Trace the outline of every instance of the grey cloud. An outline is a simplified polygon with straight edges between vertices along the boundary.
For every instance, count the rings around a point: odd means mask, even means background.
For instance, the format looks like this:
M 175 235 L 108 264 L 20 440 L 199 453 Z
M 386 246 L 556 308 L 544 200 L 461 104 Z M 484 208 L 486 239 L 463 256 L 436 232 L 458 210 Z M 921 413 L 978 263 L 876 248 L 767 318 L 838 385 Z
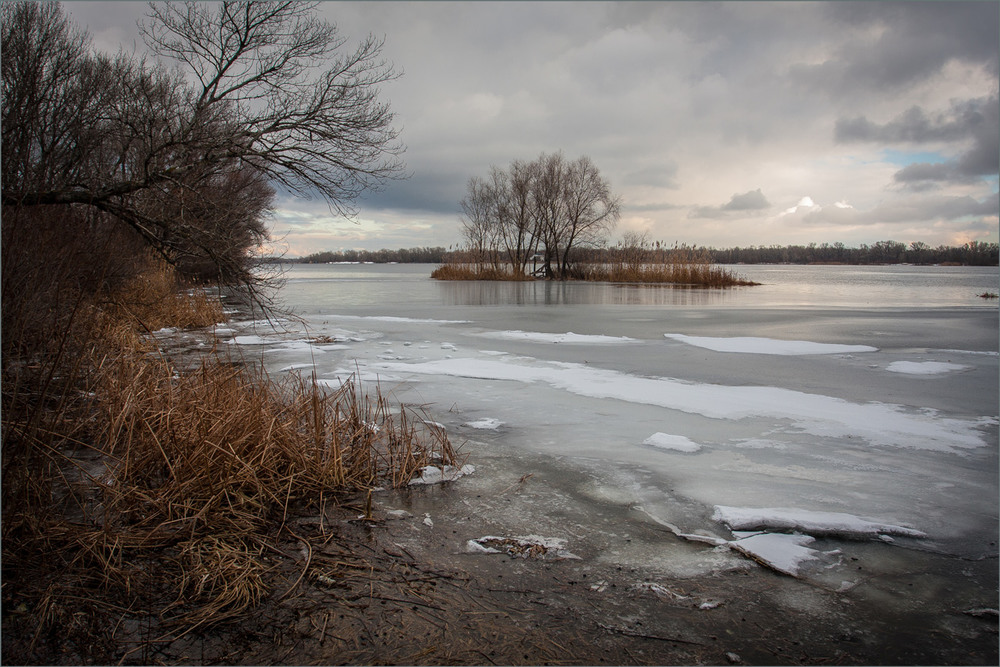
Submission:
M 770 203 L 763 194 L 760 188 L 756 190 L 747 192 L 743 194 L 734 194 L 729 202 L 722 207 L 723 210 L 732 211 L 743 211 L 762 210 L 770 207 Z
M 949 142 L 997 134 L 998 97 L 987 98 L 953 101 L 948 111 L 930 114 L 920 107 L 912 107 L 894 119 L 882 125 L 873 122 L 863 115 L 852 119 L 838 118 L 833 136 L 838 143 L 860 142 L 905 143 Z
M 1000 5 L 993 2 L 831 2 L 821 6 L 834 22 L 854 31 L 856 35 L 839 44 L 833 57 L 820 64 L 794 65 L 791 71 L 796 82 L 826 91 L 834 96 L 851 95 L 861 89 L 869 91 L 894 90 L 911 85 L 939 73 L 951 60 L 978 65 L 994 75 L 998 72 L 997 52 Z
M 859 142 L 889 144 L 952 143 L 971 142 L 972 146 L 956 160 L 939 163 L 917 163 L 906 166 L 893 176 L 896 182 L 918 189 L 925 189 L 934 183 L 949 182 L 961 183 L 973 181 L 977 177 L 996 174 L 1000 166 L 1000 108 L 996 96 L 953 102 L 948 111 L 930 114 L 921 108 L 914 106 L 893 120 L 881 125 L 871 121 L 864 116 L 838 120 L 835 126 L 834 137 L 837 143 Z
M 688 213 L 688 218 L 722 218 L 733 212 L 759 212 L 768 209 L 771 205 L 762 192 L 760 188 L 745 193 L 732 195 L 729 202 L 720 206 L 700 206 L 692 208 Z

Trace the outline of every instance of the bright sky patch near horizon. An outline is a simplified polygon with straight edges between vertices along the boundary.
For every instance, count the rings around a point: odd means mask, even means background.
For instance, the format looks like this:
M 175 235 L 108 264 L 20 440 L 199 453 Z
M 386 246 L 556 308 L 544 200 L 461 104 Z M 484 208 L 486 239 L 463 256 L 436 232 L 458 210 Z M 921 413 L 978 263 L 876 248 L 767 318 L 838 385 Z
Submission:
M 469 179 L 511 162 L 561 150 L 569 159 L 589 155 L 624 201 L 618 231 L 648 232 L 650 239 L 718 247 L 835 242 L 852 246 L 884 240 L 956 246 L 971 240 L 998 242 L 1000 126 L 1000 3 L 990 2 L 876 2 L 326 2 L 317 8 L 321 16 L 337 25 L 349 48 L 369 33 L 385 38 L 384 55 L 403 76 L 383 86 L 381 96 L 396 114 L 410 177 L 363 196 L 356 222 L 334 216 L 323 202 L 279 195 L 272 228 L 279 247 L 293 257 L 326 250 L 448 246 L 460 244 L 460 202 Z M 76 24 L 89 30 L 96 48 L 108 51 L 142 49 L 135 22 L 145 16 L 145 2 L 68 2 L 64 6 Z

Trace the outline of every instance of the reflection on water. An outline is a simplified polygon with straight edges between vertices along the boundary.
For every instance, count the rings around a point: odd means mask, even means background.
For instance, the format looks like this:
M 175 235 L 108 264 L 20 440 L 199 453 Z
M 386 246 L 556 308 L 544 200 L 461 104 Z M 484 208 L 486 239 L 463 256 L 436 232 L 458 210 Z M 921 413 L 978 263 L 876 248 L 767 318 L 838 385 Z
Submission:
M 694 288 L 679 286 L 539 281 L 517 282 L 472 281 L 443 282 L 430 279 L 432 265 L 290 265 L 284 277 L 294 289 L 284 291 L 295 298 L 294 305 L 302 314 L 340 308 L 467 306 L 496 306 L 511 305 L 538 306 L 615 305 L 682 307 L 718 306 L 746 308 L 803 307 L 840 307 L 863 308 L 975 306 L 996 308 L 998 302 L 981 299 L 979 294 L 998 291 L 998 267 L 834 266 L 782 266 L 764 265 L 729 267 L 742 276 L 763 284 L 753 287 L 719 288 Z
M 484 306 L 503 304 L 520 305 L 649 305 L 663 306 L 720 305 L 738 302 L 740 288 L 726 290 L 682 287 L 665 285 L 608 284 L 540 281 L 528 282 L 462 281 L 439 283 L 443 305 Z

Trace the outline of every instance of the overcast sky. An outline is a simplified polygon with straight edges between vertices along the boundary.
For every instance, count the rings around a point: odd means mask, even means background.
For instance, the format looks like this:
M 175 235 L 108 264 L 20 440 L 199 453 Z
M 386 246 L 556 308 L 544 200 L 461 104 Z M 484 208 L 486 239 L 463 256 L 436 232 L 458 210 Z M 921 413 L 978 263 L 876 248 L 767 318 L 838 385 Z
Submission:
M 403 75 L 381 89 L 396 114 L 410 177 L 362 198 L 356 222 L 334 217 L 323 203 L 280 196 L 272 229 L 291 255 L 348 248 L 393 248 L 460 244 L 460 204 L 469 178 L 513 161 L 561 150 L 568 159 L 589 155 L 624 201 L 618 230 L 648 231 L 650 239 L 718 247 L 840 241 L 850 246 L 887 239 L 936 245 L 998 240 L 998 165 L 1000 126 L 998 83 L 1000 5 L 996 2 L 552 2 L 328 2 L 318 9 L 353 44 L 369 33 L 386 38 L 384 54 Z M 139 36 L 134 24 L 145 12 L 145 3 L 73 2 L 64 5 L 76 22 L 88 28 L 98 49 L 131 48 Z

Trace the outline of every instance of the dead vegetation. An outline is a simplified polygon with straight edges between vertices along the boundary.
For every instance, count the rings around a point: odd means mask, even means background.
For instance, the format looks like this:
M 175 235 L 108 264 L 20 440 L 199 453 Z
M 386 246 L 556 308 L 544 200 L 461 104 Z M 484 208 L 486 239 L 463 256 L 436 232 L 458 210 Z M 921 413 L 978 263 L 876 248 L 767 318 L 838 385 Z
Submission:
M 3 658 L 5 663 L 148 661 L 153 646 L 240 617 L 277 594 L 275 582 L 284 580 L 273 556 L 285 553 L 291 522 L 302 516 L 323 516 L 376 486 L 404 486 L 418 469 L 431 463 L 457 463 L 446 435 L 406 408 L 394 408 L 377 387 L 371 395 L 355 380 L 327 392 L 312 379 L 294 375 L 275 381 L 256 365 L 212 351 L 192 370 L 183 370 L 161 352 L 148 332 L 165 326 L 204 327 L 223 320 L 221 305 L 200 289 L 177 289 L 176 278 L 168 266 L 152 262 L 150 270 L 99 299 L 77 296 L 65 326 L 26 354 L 5 358 L 3 385 Z M 296 584 L 310 566 L 307 558 Z

